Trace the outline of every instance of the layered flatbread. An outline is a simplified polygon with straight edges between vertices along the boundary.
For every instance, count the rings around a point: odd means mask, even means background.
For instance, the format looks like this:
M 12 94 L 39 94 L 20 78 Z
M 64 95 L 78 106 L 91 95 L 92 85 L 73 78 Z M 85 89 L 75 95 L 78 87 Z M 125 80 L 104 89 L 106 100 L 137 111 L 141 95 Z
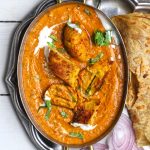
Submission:
M 133 127 L 135 131 L 136 139 L 137 144 L 140 146 L 150 145 L 150 14 L 136 13 L 132 13 L 132 14 L 117 16 L 113 17 L 112 20 L 119 30 L 124 40 L 127 51 L 129 64 L 130 74 L 129 88 L 128 97 L 126 103 L 131 119 L 133 123 Z

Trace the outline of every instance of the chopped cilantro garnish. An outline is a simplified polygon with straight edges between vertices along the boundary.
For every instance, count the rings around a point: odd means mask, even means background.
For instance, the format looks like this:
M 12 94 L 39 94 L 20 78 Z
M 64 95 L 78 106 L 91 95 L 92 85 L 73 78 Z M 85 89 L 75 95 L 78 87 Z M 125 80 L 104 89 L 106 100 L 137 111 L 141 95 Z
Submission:
M 63 118 L 67 118 L 68 116 L 69 115 L 65 112 L 63 111 L 60 113 Z
M 50 38 L 54 40 L 55 41 L 57 41 L 58 40 L 56 36 L 51 34 L 49 37 Z
M 55 48 L 55 46 L 53 42 L 47 42 L 48 46 L 51 48 Z
M 88 86 L 88 87 L 85 92 L 86 95 L 90 95 L 89 94 L 91 90 L 91 86 Z
M 51 108 L 51 101 L 50 100 L 46 100 L 44 105 L 39 106 L 38 111 L 43 108 L 47 108 L 47 113 L 46 111 L 45 119 L 48 120 L 50 116 Z
M 82 139 L 84 138 L 82 134 L 81 133 L 71 132 L 70 131 L 69 136 L 72 137 Z
M 101 32 L 103 31 L 96 30 L 94 33 L 94 38 L 93 36 L 94 40 L 93 38 L 95 44 L 99 46 L 108 46 L 110 44 L 111 40 L 111 31 Z
M 91 87 L 93 83 L 94 79 L 95 81 L 96 75 L 94 75 L 94 76 L 90 83 L 85 92 L 86 96 L 92 95 L 91 94 L 91 88 L 93 87 Z
M 63 48 L 57 48 L 58 51 L 62 53 L 65 53 L 67 51 Z
M 69 89 L 68 90 L 69 94 L 73 102 L 77 102 L 77 101 L 75 97 Z
M 49 100 L 47 101 L 45 101 L 46 107 L 47 107 L 47 111 L 45 117 L 46 120 L 48 120 L 50 116 L 51 108 L 51 101 Z
M 100 61 L 100 60 L 103 56 L 104 55 L 101 51 L 95 58 L 90 58 L 88 62 L 90 66 L 91 65 L 92 65 L 99 61 Z
M 88 9 L 84 9 L 84 12 L 88 15 L 89 15 L 90 17 L 91 13 Z

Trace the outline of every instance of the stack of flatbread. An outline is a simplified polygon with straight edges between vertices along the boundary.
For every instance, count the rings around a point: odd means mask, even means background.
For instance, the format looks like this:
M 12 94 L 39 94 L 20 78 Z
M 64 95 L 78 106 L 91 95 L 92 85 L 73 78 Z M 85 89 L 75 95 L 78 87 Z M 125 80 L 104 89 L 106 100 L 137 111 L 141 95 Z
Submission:
M 150 145 L 150 14 L 136 13 L 132 13 L 132 14 L 117 16 L 113 17 L 112 20 L 119 30 L 122 36 L 127 50 L 128 58 L 130 73 L 129 86 L 128 97 L 126 103 L 131 119 L 133 123 L 133 127 L 135 132 L 137 145 L 141 146 Z

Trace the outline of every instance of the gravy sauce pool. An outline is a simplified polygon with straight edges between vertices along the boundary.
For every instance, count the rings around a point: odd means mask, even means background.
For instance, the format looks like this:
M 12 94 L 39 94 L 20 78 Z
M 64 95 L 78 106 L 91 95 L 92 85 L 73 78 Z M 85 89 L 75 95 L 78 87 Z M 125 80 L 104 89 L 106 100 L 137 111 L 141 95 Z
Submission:
M 97 110 L 93 114 L 93 118 L 90 122 L 91 125 L 96 127 L 91 130 L 84 130 L 79 127 L 75 127 L 70 124 L 70 122 L 73 117 L 73 112 L 69 109 L 53 105 L 52 108 L 49 119 L 47 121 L 44 117 L 46 113 L 47 109 L 41 109 L 38 111 L 39 106 L 44 102 L 43 98 L 45 91 L 49 88 L 51 84 L 56 83 L 64 83 L 61 79 L 55 76 L 54 74 L 49 68 L 45 54 L 45 47 L 37 49 L 39 42 L 38 36 L 39 37 L 41 30 L 47 26 L 49 28 L 55 26 L 51 32 L 55 34 L 58 39 L 62 39 L 63 29 L 67 22 L 70 17 L 72 22 L 77 22 L 83 26 L 91 37 L 96 29 L 101 31 L 105 31 L 105 30 L 95 11 L 90 7 L 79 4 L 67 4 L 62 7 L 57 7 L 46 12 L 41 18 L 37 20 L 36 24 L 30 30 L 27 35 L 24 42 L 22 57 L 22 83 L 23 91 L 25 99 L 23 100 L 26 106 L 34 120 L 34 121 L 47 136 L 61 143 L 77 145 L 75 144 L 83 144 L 92 140 L 98 137 L 104 133 L 112 124 L 118 112 L 119 108 L 121 104 L 121 100 L 123 85 L 123 75 L 122 58 L 120 58 L 120 51 L 118 46 L 111 45 L 107 46 L 97 46 L 92 43 L 92 49 L 90 52 L 91 58 L 95 57 L 100 50 L 104 53 L 103 60 L 108 60 L 112 61 L 111 68 L 106 78 L 102 87 L 98 93 L 97 92 L 96 98 L 100 99 L 100 104 Z M 83 136 L 82 140 L 81 138 L 73 137 L 69 136 L 70 133 L 79 133 Z M 59 42 L 61 43 L 56 43 L 56 46 L 63 47 L 63 42 Z M 61 112 L 66 112 L 67 117 L 62 117 Z M 85 65 L 83 63 L 79 63 L 80 67 Z M 90 14 L 85 11 L 89 10 Z

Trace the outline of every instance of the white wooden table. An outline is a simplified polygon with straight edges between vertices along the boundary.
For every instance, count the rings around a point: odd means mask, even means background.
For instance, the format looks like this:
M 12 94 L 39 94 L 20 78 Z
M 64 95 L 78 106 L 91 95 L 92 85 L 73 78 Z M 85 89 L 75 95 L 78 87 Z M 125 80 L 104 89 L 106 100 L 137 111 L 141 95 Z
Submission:
M 9 57 L 11 41 L 12 41 L 12 36 L 14 32 L 14 31 L 18 25 L 31 10 L 43 0 L 0 0 L 0 119 L 0 150 L 34 150 L 36 149 L 29 139 L 16 114 L 12 106 L 10 97 L 5 84 L 4 79 L 7 67 Z

